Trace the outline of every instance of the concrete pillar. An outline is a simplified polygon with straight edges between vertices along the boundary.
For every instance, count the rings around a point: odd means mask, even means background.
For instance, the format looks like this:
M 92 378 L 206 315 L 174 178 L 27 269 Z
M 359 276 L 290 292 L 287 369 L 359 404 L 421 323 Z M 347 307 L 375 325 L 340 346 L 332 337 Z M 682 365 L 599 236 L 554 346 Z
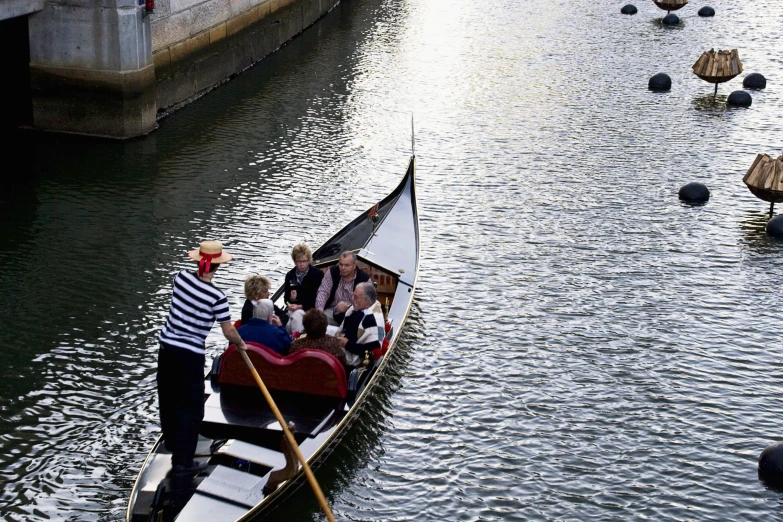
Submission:
M 119 138 L 128 138 L 145 134 L 156 128 L 155 71 L 152 56 L 150 18 L 136 0 L 47 0 L 42 11 L 29 15 L 31 89 L 33 105 L 33 127 L 38 129 Z

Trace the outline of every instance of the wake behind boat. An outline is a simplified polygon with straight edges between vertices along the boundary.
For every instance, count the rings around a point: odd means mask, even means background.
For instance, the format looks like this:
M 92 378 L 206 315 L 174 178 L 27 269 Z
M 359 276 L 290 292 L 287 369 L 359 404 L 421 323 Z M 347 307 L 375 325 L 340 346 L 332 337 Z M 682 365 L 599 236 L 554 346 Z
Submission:
M 362 364 L 348 373 L 336 358 L 322 351 L 305 349 L 286 356 L 280 356 L 262 346 L 249 343 L 247 353 L 292 430 L 299 449 L 312 469 L 317 467 L 340 442 L 384 371 L 388 357 L 394 350 L 411 305 L 417 277 L 419 256 L 419 235 L 415 188 L 415 157 L 411 157 L 406 174 L 396 189 L 372 208 L 355 219 L 313 253 L 313 266 L 325 270 L 336 264 L 342 251 L 356 252 L 359 267 L 370 275 L 385 311 L 387 330 L 384 348 L 365 355 Z M 215 363 L 205 382 L 205 409 L 195 461 L 207 464 L 207 470 L 193 478 L 178 478 L 171 473 L 171 456 L 159 437 L 144 463 L 131 493 L 126 516 L 126 522 L 245 521 L 261 517 L 292 493 L 303 481 L 303 471 L 282 435 L 282 428 L 265 402 L 239 352 L 232 345 Z M 272 297 L 282 305 L 282 288 Z

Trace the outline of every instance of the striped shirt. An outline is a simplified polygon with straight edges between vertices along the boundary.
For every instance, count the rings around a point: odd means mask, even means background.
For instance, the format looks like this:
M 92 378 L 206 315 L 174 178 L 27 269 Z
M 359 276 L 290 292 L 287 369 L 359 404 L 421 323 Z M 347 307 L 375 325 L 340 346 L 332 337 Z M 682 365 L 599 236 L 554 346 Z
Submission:
M 182 348 L 201 354 L 205 354 L 205 340 L 216 320 L 221 323 L 231 321 L 226 295 L 212 284 L 199 280 L 195 272 L 182 270 L 174 278 L 172 300 L 166 323 L 159 335 L 159 341 L 166 344 Z

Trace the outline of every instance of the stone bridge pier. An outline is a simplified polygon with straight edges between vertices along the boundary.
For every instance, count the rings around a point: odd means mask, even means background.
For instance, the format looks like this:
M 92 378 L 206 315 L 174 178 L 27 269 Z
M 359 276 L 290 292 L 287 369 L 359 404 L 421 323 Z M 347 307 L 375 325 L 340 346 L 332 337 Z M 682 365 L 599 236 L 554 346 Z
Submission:
M 142 135 L 156 128 L 155 73 L 152 55 L 150 18 L 143 5 L 138 5 L 136 0 L 67 0 L 63 2 L 45 2 L 43 10 L 29 17 L 30 75 L 34 128 L 121 138 Z
M 0 46 L 14 51 L 0 56 L 0 66 L 12 87 L 12 114 L 9 121 L 0 121 L 0 127 L 26 125 L 36 129 L 117 138 L 128 138 L 143 135 L 155 129 L 157 116 L 188 102 L 273 52 L 333 8 L 340 0 L 157 0 L 153 13 L 149 11 L 142 0 L 0 0 Z

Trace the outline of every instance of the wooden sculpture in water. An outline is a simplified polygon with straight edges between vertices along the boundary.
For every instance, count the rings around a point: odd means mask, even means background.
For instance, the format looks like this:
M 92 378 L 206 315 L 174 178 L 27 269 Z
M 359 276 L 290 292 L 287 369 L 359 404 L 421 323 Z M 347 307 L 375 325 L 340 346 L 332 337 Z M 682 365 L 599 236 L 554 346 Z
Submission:
M 770 202 L 770 215 L 773 211 L 774 203 L 779 202 L 783 202 L 783 154 L 775 160 L 766 154 L 758 154 L 756 158 L 744 177 L 743 181 L 754 195 L 762 200 Z
M 737 76 L 743 71 L 743 67 L 739 57 L 737 49 L 729 51 L 720 50 L 716 52 L 712 49 L 709 51 L 705 51 L 693 65 L 693 73 L 703 80 L 707 82 L 715 84 L 715 90 L 713 99 L 717 93 L 717 84 L 726 82 Z
M 656 6 L 668 12 L 674 11 L 679 9 L 685 6 L 688 2 L 688 0 L 653 0 Z

